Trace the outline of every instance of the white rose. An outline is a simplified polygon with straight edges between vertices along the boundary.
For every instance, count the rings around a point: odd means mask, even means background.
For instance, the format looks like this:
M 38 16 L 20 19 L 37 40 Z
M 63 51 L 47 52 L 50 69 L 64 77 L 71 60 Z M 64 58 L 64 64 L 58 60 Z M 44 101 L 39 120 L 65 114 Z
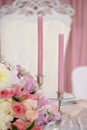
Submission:
M 43 90 L 39 89 L 36 93 L 39 99 L 43 97 L 44 97 L 44 93 Z
M 23 103 L 27 109 L 33 109 L 31 108 L 36 109 L 37 105 L 37 101 L 35 100 L 29 99 L 25 99 L 27 100 L 23 101 Z
M 7 128 L 6 123 L 2 120 L 0 120 L 0 130 L 7 130 Z
M 12 80 L 12 84 L 19 84 L 20 86 L 20 81 L 18 77 L 17 76 L 17 72 L 18 74 L 17 70 L 11 70 L 10 73 L 11 71 Z
M 12 103 L 12 98 L 7 98 L 9 99 L 5 98 L 0 98 L 0 104 L 3 102 L 7 102 Z
M 0 120 L 3 120 L 8 123 L 8 122 L 13 120 L 14 116 L 14 114 L 11 104 L 12 103 L 6 100 L 2 100 L 4 101 L 0 102 Z

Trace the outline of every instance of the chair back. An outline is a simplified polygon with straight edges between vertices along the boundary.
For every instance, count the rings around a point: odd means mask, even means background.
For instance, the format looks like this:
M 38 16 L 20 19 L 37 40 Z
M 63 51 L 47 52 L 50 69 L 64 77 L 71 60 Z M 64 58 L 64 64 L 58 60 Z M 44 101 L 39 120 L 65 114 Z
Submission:
M 71 76 L 72 80 L 72 84 L 73 92 L 77 98 L 83 99 L 87 99 L 87 66 L 83 66 L 79 67 L 75 69 L 74 70 L 72 73 L 72 78 Z

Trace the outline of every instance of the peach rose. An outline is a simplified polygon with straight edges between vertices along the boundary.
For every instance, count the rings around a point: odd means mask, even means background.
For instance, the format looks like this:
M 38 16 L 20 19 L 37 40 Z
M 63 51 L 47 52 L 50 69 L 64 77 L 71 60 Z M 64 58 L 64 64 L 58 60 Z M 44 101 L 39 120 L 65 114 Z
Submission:
M 27 110 L 25 115 L 28 120 L 32 122 L 33 121 L 36 119 L 37 119 L 38 115 L 38 112 L 37 111 L 32 109 L 29 109 Z

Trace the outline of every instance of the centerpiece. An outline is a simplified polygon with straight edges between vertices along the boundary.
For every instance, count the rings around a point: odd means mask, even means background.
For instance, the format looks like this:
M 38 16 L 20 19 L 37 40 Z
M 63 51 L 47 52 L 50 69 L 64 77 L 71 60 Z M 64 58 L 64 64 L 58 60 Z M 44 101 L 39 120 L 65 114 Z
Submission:
M 46 98 L 43 93 L 42 89 L 38 86 L 37 82 L 32 75 L 28 72 L 20 65 L 18 65 L 14 66 L 4 60 L 1 60 L 0 67 L 0 130 L 42 130 L 44 129 L 44 125 L 48 124 L 51 121 L 59 120 L 60 119 L 60 115 L 58 111 L 58 101 L 51 101 Z

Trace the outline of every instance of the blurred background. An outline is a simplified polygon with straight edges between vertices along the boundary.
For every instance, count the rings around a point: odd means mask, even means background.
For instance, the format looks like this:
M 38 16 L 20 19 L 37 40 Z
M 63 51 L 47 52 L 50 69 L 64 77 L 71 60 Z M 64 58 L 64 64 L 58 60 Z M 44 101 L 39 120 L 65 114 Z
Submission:
M 72 22 L 70 34 L 67 42 L 65 57 L 64 66 L 64 88 L 66 92 L 72 92 L 71 75 L 72 72 L 76 67 L 81 66 L 87 66 L 87 38 L 86 34 L 87 36 L 87 25 L 86 27 L 87 19 L 87 13 L 86 15 L 87 9 L 87 0 L 61 0 L 62 5 L 63 4 L 67 4 L 67 3 L 71 5 L 74 8 L 75 12 L 74 16 L 72 18 Z M 12 5 L 13 1 L 16 1 L 14 0 L 0 0 L 0 8 L 4 5 Z M 14 46 L 13 49 L 15 46 L 14 44 Z M 8 46 L 10 46 L 9 44 Z M 66 30 L 67 32 L 67 29 Z

